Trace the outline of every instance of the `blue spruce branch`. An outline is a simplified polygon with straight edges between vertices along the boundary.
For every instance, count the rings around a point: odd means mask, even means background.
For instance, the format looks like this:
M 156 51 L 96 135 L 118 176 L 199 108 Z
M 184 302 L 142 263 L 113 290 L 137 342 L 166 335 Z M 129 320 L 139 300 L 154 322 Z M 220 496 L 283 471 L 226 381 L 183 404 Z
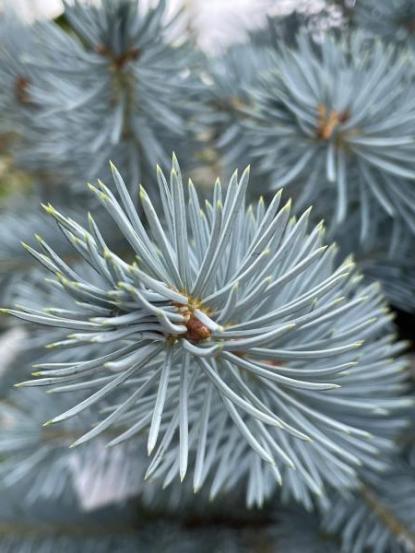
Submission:
M 64 234 L 93 270 L 85 275 L 72 268 L 41 240 L 42 252 L 28 249 L 56 277 L 50 282 L 61 301 L 50 297 L 55 307 L 10 309 L 5 311 L 32 323 L 70 330 L 54 347 L 89 349 L 91 343 L 111 348 L 87 360 L 43 364 L 36 373 L 40 378 L 26 384 L 51 386 L 55 392 L 86 392 L 88 397 L 49 422 L 60 423 L 91 409 L 105 399 L 111 401 L 104 414 L 74 445 L 85 443 L 110 428 L 119 429 L 119 435 L 109 443 L 114 445 L 147 431 L 148 453 L 153 455 L 146 478 L 163 478 L 165 485 L 192 469 L 195 489 L 199 489 L 210 475 L 212 495 L 247 478 L 248 503 L 262 503 L 279 481 L 286 493 L 309 505 L 311 493 L 324 495 L 325 486 L 348 487 L 356 483 L 356 470 L 362 463 L 376 469 L 382 466 L 377 452 L 392 447 L 391 439 L 406 420 L 397 410 L 412 402 L 405 397 L 407 361 L 399 356 L 406 344 L 394 341 L 390 318 L 377 285 L 363 286 L 350 259 L 335 267 L 336 248 L 323 246 L 323 226 L 308 230 L 309 211 L 298 219 L 290 217 L 290 202 L 280 209 L 280 192 L 266 209 L 263 202 L 244 208 L 249 171 L 232 177 L 225 194 L 217 181 L 211 201 L 202 209 L 194 186 L 190 181 L 187 201 L 178 164 L 174 157 L 169 182 L 159 170 L 160 219 L 143 187 L 139 196 L 145 218 L 140 218 L 117 169 L 112 168 L 118 198 L 101 182 L 90 188 L 110 214 L 132 248 L 133 261 L 124 260 L 109 249 L 91 216 L 89 231 L 48 205 L 45 210 L 53 217 Z
M 334 211 L 330 211 L 330 221 L 344 223 L 352 208 L 357 204 L 360 214 L 359 224 L 366 229 L 363 239 L 373 230 L 370 221 L 377 211 L 383 211 L 414 231 L 415 127 L 415 105 L 411 89 L 413 74 L 411 52 L 404 50 L 399 53 L 378 41 L 372 42 L 358 32 L 348 40 L 336 40 L 328 36 L 318 45 L 304 33 L 298 36 L 296 48 L 280 47 L 271 69 L 259 76 L 255 84 L 249 91 L 250 99 L 239 119 L 242 144 L 248 145 L 253 166 L 258 175 L 256 193 L 294 184 L 300 205 L 327 203 L 334 206 Z

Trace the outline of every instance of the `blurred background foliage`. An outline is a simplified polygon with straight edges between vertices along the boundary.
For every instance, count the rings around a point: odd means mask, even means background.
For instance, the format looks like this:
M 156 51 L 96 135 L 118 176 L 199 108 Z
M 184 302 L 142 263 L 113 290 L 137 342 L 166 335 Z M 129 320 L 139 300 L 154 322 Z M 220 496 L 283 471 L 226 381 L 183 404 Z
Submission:
M 371 1 L 241 0 L 231 2 L 195 0 L 162 2 L 140 1 L 144 16 L 136 17 L 134 0 L 103 1 L 107 16 L 100 16 L 100 1 L 86 7 L 73 2 L 2 0 L 0 22 L 0 304 L 7 306 L 22 302 L 48 305 L 50 298 L 43 271 L 21 246 L 21 241 L 33 245 L 37 233 L 72 267 L 82 266 L 82 258 L 43 214 L 39 204 L 49 202 L 83 225 L 88 211 L 93 213 L 108 245 L 121 255 L 126 249 L 124 238 L 102 213 L 85 185 L 88 180 L 109 182 L 108 160 L 115 161 L 135 197 L 142 182 L 157 206 L 154 166 L 169 167 L 172 150 L 178 154 L 184 174 L 199 184 L 200 195 L 209 195 L 216 176 L 227 179 L 235 168 L 253 167 L 249 196 L 254 202 L 261 194 L 269 203 L 271 191 L 284 187 L 284 196 L 294 198 L 298 210 L 312 203 L 311 222 L 325 221 L 328 241 L 336 241 L 339 262 L 352 254 L 368 285 L 380 281 L 398 337 L 406 340 L 413 364 L 415 296 L 415 57 L 415 8 L 412 0 Z M 59 331 L 52 330 L 47 341 L 35 326 L 1 318 L 0 399 L 0 549 L 6 553 L 96 552 L 184 552 L 188 551 L 278 553 L 402 553 L 415 551 L 415 410 L 404 411 L 411 424 L 399 437 L 382 474 L 361 470 L 357 489 L 349 493 L 332 490 L 324 500 L 310 502 L 308 512 L 278 492 L 271 493 L 262 509 L 246 509 L 244 495 L 238 488 L 211 501 L 207 491 L 194 495 L 190 485 L 176 483 L 165 490 L 143 478 L 148 462 L 142 439 L 109 450 L 101 440 L 73 449 L 66 447 L 83 431 L 68 425 L 47 430 L 40 425 L 64 409 L 62 397 L 33 390 L 15 391 L 12 384 L 29 378 L 34 363 L 66 363 L 65 350 L 45 350 L 45 343 L 62 340 Z M 103 347 L 94 345 L 88 354 L 92 357 Z M 91 425 L 87 411 L 81 425 Z

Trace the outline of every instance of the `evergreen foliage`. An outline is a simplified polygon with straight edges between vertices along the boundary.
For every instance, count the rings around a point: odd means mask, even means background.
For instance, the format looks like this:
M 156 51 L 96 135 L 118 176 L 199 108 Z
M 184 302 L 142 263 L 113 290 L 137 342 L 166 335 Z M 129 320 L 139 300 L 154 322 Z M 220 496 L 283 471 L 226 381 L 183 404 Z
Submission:
M 34 49 L 34 38 L 32 30 L 26 27 L 11 13 L 7 12 L 3 17 L 0 27 L 0 40 L 1 44 L 0 55 L 0 76 L 2 84 L 0 94 L 0 108 L 2 115 L 0 123 L 0 132 L 3 140 L 9 135 L 21 131 L 29 108 L 28 85 L 33 78 L 33 69 L 27 67 L 21 58 L 24 53 Z
M 204 121 L 206 128 L 210 130 L 209 137 L 214 153 L 221 152 L 219 159 L 223 172 L 229 173 L 241 164 L 240 170 L 244 168 L 250 155 L 250 146 L 249 141 L 243 132 L 243 121 L 246 116 L 245 112 L 251 101 L 252 96 L 251 89 L 258 80 L 258 75 L 268 71 L 272 66 L 273 55 L 268 43 L 270 38 L 266 37 L 267 44 L 258 43 L 254 35 L 255 44 L 237 44 L 229 47 L 222 57 L 210 59 L 208 77 L 210 81 L 210 85 L 205 94 L 205 101 L 207 105 Z M 240 59 L 244 59 L 244 64 L 240 63 Z
M 413 135 L 415 108 L 410 86 L 412 75 L 408 70 L 408 52 L 397 56 L 394 50 L 385 48 L 381 43 L 369 43 L 367 37 L 361 34 L 353 35 L 347 45 L 328 36 L 319 45 L 302 33 L 298 38 L 298 48 L 280 47 L 273 68 L 250 90 L 252 94 L 250 116 L 242 121 L 254 165 L 261 178 L 263 191 L 300 182 L 298 194 L 300 205 L 317 202 L 323 195 L 329 203 L 335 198 L 335 221 L 339 224 L 344 222 L 352 207 L 357 206 L 360 213 L 360 224 L 368 233 L 371 229 L 370 221 L 376 211 L 382 210 L 406 224 L 413 230 L 414 183 L 415 175 L 413 164 L 415 145 Z
M 59 177 L 60 182 L 84 183 L 85 179 L 100 177 L 110 158 L 116 160 L 123 165 L 134 183 L 138 183 L 148 169 L 158 163 L 167 164 L 173 146 L 177 151 L 191 147 L 192 124 L 191 117 L 195 110 L 192 98 L 197 90 L 195 72 L 189 73 L 189 68 L 194 67 L 198 57 L 183 39 L 174 39 L 172 31 L 175 21 L 166 20 L 166 2 L 162 0 L 153 8 L 145 12 L 142 5 L 128 0 L 103 0 L 99 6 L 76 0 L 67 3 L 65 15 L 72 32 L 68 33 L 55 23 L 41 23 L 35 28 L 34 50 L 29 39 L 18 47 L 19 56 L 15 58 L 14 37 L 10 38 L 9 54 L 14 56 L 7 69 L 12 73 L 11 96 L 32 105 L 35 113 L 23 125 L 23 143 L 18 153 L 20 165 L 32 172 L 48 172 Z M 24 72 L 20 65 L 24 59 Z
M 393 471 L 380 475 L 368 473 L 359 492 L 348 500 L 341 496 L 333 504 L 326 518 L 325 524 L 329 531 L 341 530 L 343 541 L 341 551 L 347 553 L 364 553 L 369 547 L 378 553 L 402 553 L 415 550 L 415 522 L 413 517 L 415 497 L 415 470 L 403 460 L 394 458 Z
M 379 2 L 375 0 L 362 0 L 357 2 L 355 14 L 357 24 L 362 25 L 369 32 L 380 36 L 390 42 L 395 43 L 404 42 L 412 47 L 415 45 L 414 35 L 415 27 L 415 6 L 412 0 L 391 0 L 387 2 Z
M 398 421 L 381 416 L 406 404 L 399 396 L 405 389 L 405 360 L 390 361 L 402 351 L 404 345 L 392 341 L 389 317 L 377 285 L 362 286 L 350 260 L 337 267 L 332 263 L 337 249 L 324 247 L 322 226 L 308 230 L 308 211 L 297 220 L 290 217 L 290 201 L 280 210 L 281 193 L 277 193 L 267 209 L 262 201 L 245 211 L 245 192 L 248 185 L 248 171 L 233 175 L 224 195 L 218 180 L 210 203 L 202 210 L 195 188 L 190 180 L 187 202 L 178 163 L 174 157 L 169 182 L 159 170 L 158 179 L 164 226 L 143 186 L 140 192 L 141 208 L 147 220 L 139 217 L 121 175 L 112 167 L 118 198 L 101 182 L 91 187 L 131 246 L 131 260 L 124 260 L 109 249 L 92 217 L 88 231 L 49 205 L 45 207 L 74 248 L 94 270 L 89 279 L 70 267 L 40 238 L 41 252 L 27 246 L 28 251 L 55 275 L 56 300 L 45 309 L 12 309 L 8 312 L 27 321 L 70 330 L 69 334 L 51 346 L 89 348 L 90 342 L 113 346 L 97 356 L 85 350 L 81 360 L 64 363 L 42 362 L 36 374 L 42 378 L 29 384 L 53 385 L 54 392 L 88 390 L 89 396 L 49 422 L 65 421 L 108 397 L 113 404 L 97 425 L 74 442 L 79 445 L 121 424 L 120 434 L 110 442 L 116 445 L 148 428 L 148 452 L 156 452 L 146 476 L 165 474 L 165 485 L 178 473 L 183 480 L 190 462 L 194 471 L 194 486 L 197 491 L 211 471 L 215 471 L 211 494 L 248 474 L 248 502 L 261 503 L 270 490 L 265 477 L 270 471 L 279 483 L 283 482 L 299 501 L 309 504 L 308 490 L 321 495 L 325 481 L 336 488 L 350 485 L 355 477 L 352 467 L 365 462 L 376 468 L 373 453 L 390 445 L 385 438 L 394 435 Z M 285 477 L 286 467 L 296 470 Z M 252 480 L 255 466 L 255 492 Z M 366 439 L 373 434 L 370 447 Z
M 139 492 L 144 474 L 145 455 L 141 444 L 129 444 L 117 450 L 106 448 L 104 442 L 99 440 L 82 448 L 67 450 L 73 441 L 89 428 L 91 416 L 88 412 L 75 421 L 70 420 L 58 429 L 41 426 L 60 408 L 68 403 L 68 399 L 53 395 L 44 395 L 38 390 L 26 390 L 22 392 L 13 392 L 0 404 L 0 416 L 4 429 L 0 438 L 0 454 L 3 460 L 0 469 L 1 479 L 4 486 L 11 489 L 18 484 L 26 490 L 28 503 L 46 499 L 51 500 L 61 499 L 67 504 L 79 502 L 85 507 L 92 506 L 98 501 L 96 489 L 101 483 L 102 489 L 98 504 L 104 504 L 124 501 Z
M 358 214 L 354 213 L 340 229 L 334 225 L 329 233 L 330 238 L 336 241 L 339 246 L 340 258 L 353 253 L 359 266 L 368 281 L 377 282 L 382 284 L 383 291 L 389 303 L 400 310 L 414 313 L 415 307 L 415 262 L 412 254 L 415 246 L 415 240 L 413 235 L 407 232 L 406 228 L 399 224 L 392 225 L 390 217 L 378 214 L 377 218 L 372 218 L 370 223 L 374 230 L 369 239 L 361 241 L 361 230 L 358 223 Z
M 189 2 L 175 15 L 168 0 L 65 0 L 63 14 L 54 21 L 21 22 L 10 1 L 0 11 L 0 305 L 4 307 L 0 330 L 0 553 L 186 552 L 233 553 L 407 553 L 415 551 L 415 478 L 413 320 L 415 309 L 415 194 L 414 3 L 408 0 L 298 2 L 288 16 L 280 16 L 278 2 L 269 2 L 272 15 L 264 18 L 264 28 L 245 33 L 245 39 L 213 55 L 199 50 Z

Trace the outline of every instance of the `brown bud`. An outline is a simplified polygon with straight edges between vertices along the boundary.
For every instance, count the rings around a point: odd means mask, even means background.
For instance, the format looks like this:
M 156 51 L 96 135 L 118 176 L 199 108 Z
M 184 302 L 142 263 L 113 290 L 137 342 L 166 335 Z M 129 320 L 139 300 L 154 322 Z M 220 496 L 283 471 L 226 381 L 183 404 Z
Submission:
M 186 337 L 190 340 L 194 342 L 198 342 L 206 339 L 211 336 L 211 332 L 208 327 L 199 321 L 195 316 L 191 314 L 186 324 L 187 330 Z
M 324 140 L 329 140 L 332 136 L 335 130 L 340 124 L 344 123 L 348 120 L 349 116 L 348 112 L 338 112 L 334 110 L 328 111 L 325 105 L 321 104 L 317 107 L 318 115 L 318 122 L 317 129 L 316 133 L 318 137 Z

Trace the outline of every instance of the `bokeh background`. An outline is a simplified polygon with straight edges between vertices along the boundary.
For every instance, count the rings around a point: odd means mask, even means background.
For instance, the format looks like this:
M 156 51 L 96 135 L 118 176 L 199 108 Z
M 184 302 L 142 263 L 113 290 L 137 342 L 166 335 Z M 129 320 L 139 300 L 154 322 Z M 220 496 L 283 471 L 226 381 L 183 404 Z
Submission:
M 323 0 L 167 0 L 172 13 L 182 8 L 186 10 L 188 26 L 196 36 L 199 44 L 204 50 L 216 53 L 231 43 L 241 40 L 244 36 L 244 31 L 262 27 L 267 15 L 281 15 L 289 13 L 294 10 L 312 13 L 316 13 L 322 10 L 327 3 Z M 59 0 L 12 0 L 13 8 L 28 20 L 36 18 L 55 18 L 62 12 L 63 1 Z M 330 6 L 331 18 L 330 24 L 336 25 L 340 23 L 341 13 L 335 6 Z M 1 0 L 0 5 L 6 5 L 9 0 Z M 149 5 L 154 4 L 153 0 L 145 0 Z M 348 1 L 352 4 L 354 0 Z

